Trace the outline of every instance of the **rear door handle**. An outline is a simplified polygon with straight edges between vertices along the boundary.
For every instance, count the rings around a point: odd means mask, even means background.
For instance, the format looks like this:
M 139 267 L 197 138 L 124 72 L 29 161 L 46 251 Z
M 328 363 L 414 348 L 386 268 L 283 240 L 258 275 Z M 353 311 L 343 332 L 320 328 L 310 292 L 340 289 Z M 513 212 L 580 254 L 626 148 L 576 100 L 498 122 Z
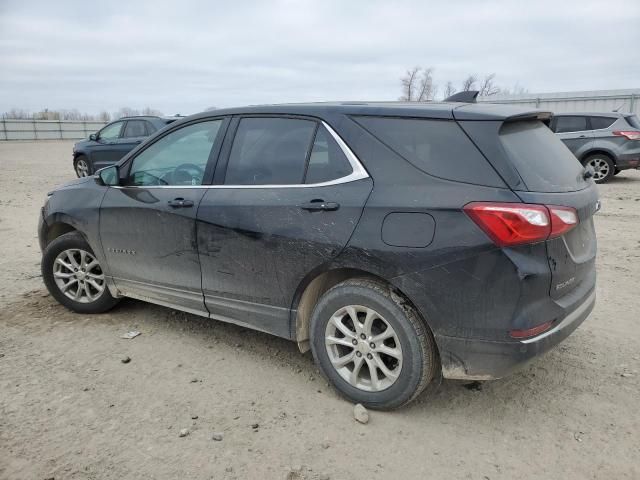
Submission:
M 299 208 L 310 211 L 335 211 L 340 207 L 339 203 L 333 202 L 326 202 L 322 200 L 317 199 L 300 205 L 299 204 Z
M 194 202 L 190 200 L 182 198 L 179 197 L 168 201 L 168 205 L 172 207 L 173 208 L 186 208 L 194 206 Z

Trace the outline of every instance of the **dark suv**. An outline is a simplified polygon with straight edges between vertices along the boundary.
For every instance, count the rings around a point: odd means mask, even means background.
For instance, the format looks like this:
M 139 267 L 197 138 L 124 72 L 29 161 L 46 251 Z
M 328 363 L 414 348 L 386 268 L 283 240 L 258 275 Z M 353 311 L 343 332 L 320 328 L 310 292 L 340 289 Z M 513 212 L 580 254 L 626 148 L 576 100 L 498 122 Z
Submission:
M 125 117 L 108 124 L 95 134 L 91 134 L 88 139 L 76 143 L 73 148 L 73 167 L 78 177 L 88 176 L 100 169 L 114 164 L 151 134 L 163 128 L 168 124 L 176 120 L 176 118 L 164 118 L 152 116 L 139 116 L 135 117 Z
M 555 115 L 551 123 L 551 128 L 582 163 L 593 168 L 594 172 L 594 180 L 598 183 L 605 183 L 622 170 L 639 168 L 640 162 L 640 121 L 636 115 L 612 112 L 607 113 L 583 113 L 561 114 Z
M 599 207 L 597 188 L 576 159 L 546 125 L 552 114 L 501 105 L 449 103 L 416 104 L 331 103 L 251 107 L 207 112 L 176 122 L 94 177 L 79 179 L 52 192 L 42 210 L 39 227 L 44 282 L 54 298 L 72 310 L 83 313 L 107 312 L 123 295 L 251 328 L 296 341 L 302 352 L 311 349 L 318 366 L 343 395 L 373 408 L 396 408 L 412 400 L 431 382 L 444 378 L 485 380 L 501 377 L 566 338 L 587 316 L 594 306 L 596 239 L 592 217 Z

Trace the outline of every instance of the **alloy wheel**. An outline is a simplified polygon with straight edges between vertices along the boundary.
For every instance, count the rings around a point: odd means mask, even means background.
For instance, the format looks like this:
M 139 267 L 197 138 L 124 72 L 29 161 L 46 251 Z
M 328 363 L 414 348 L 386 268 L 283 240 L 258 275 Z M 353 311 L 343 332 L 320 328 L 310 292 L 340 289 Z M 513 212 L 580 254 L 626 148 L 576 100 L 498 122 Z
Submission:
M 76 163 L 76 172 L 79 178 L 80 177 L 85 177 L 89 176 L 89 168 L 87 162 L 83 159 L 78 159 Z
M 594 171 L 594 177 L 593 175 L 594 180 L 601 180 L 605 178 L 609 175 L 610 171 L 610 167 L 608 162 L 604 158 L 596 157 L 587 162 L 587 165 L 592 167 Z
M 376 311 L 367 307 L 355 305 L 350 305 L 342 308 L 334 313 L 327 324 L 325 331 L 325 345 L 330 362 L 340 376 L 352 386 L 361 390 L 372 392 L 378 392 L 386 389 L 393 385 L 400 375 L 403 358 L 401 344 L 395 331 L 389 323 Z
M 103 294 L 105 287 L 105 276 L 96 258 L 90 253 L 81 249 L 68 249 L 61 252 L 56 258 L 53 265 L 53 274 L 56 285 L 64 295 L 73 300 L 80 303 L 90 303 L 95 301 Z

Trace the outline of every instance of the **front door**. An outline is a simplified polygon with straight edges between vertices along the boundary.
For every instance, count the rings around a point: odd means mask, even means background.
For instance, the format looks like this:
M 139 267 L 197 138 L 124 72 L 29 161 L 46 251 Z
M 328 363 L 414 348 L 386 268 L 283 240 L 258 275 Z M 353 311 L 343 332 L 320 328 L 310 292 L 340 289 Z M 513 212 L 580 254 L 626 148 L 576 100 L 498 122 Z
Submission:
M 92 164 L 93 172 L 105 167 L 112 165 L 121 159 L 128 151 L 125 146 L 119 144 L 120 138 L 124 125 L 125 121 L 119 121 L 108 125 L 98 132 L 98 137 L 94 145 L 91 146 L 90 153 L 90 159 Z
M 202 298 L 200 266 L 198 257 L 195 219 L 198 206 L 206 190 L 203 186 L 215 160 L 222 131 L 223 119 L 198 122 L 172 130 L 140 152 L 121 169 L 129 171 L 121 186 L 109 188 L 102 202 L 100 214 L 100 237 L 110 272 L 118 289 L 125 295 L 168 306 L 173 306 L 197 314 L 208 315 Z
M 350 151 L 333 132 L 322 123 L 307 119 L 262 117 L 239 119 L 233 142 L 226 141 L 227 163 L 216 170 L 216 180 L 224 183 L 208 188 L 198 211 L 198 237 L 205 302 L 213 318 L 250 326 L 279 336 L 290 337 L 289 316 L 294 294 L 306 276 L 319 269 L 340 253 L 353 232 L 372 187 L 372 181 Z

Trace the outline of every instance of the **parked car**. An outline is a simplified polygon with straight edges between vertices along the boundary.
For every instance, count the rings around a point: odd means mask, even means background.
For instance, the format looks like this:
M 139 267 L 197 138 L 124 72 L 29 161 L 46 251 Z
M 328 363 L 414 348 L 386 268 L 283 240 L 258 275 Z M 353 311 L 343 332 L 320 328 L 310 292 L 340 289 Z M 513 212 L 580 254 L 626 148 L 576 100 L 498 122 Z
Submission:
M 640 121 L 636 115 L 612 112 L 608 113 L 576 113 L 555 115 L 551 123 L 552 129 L 583 164 L 591 166 L 594 171 L 594 178 L 597 183 L 605 183 L 622 170 L 639 168 L 640 162 Z
M 596 239 L 592 217 L 599 207 L 597 188 L 573 155 L 546 126 L 551 113 L 502 105 L 453 103 L 330 103 L 250 107 L 206 112 L 174 123 L 95 177 L 78 179 L 53 191 L 42 209 L 39 230 L 44 282 L 54 298 L 69 309 L 83 314 L 104 312 L 116 306 L 120 297 L 131 297 L 259 330 L 298 342 L 301 351 L 309 350 L 326 377 L 349 399 L 379 409 L 396 408 L 414 399 L 427 385 L 441 378 L 485 380 L 501 377 L 565 339 L 584 320 L 594 307 Z
M 108 124 L 96 133 L 89 136 L 89 138 L 76 143 L 73 148 L 73 167 L 78 177 L 90 176 L 99 169 L 112 165 L 117 162 L 125 155 L 150 135 L 163 128 L 168 124 L 176 120 L 175 117 L 164 118 L 153 116 L 135 116 L 122 118 Z

